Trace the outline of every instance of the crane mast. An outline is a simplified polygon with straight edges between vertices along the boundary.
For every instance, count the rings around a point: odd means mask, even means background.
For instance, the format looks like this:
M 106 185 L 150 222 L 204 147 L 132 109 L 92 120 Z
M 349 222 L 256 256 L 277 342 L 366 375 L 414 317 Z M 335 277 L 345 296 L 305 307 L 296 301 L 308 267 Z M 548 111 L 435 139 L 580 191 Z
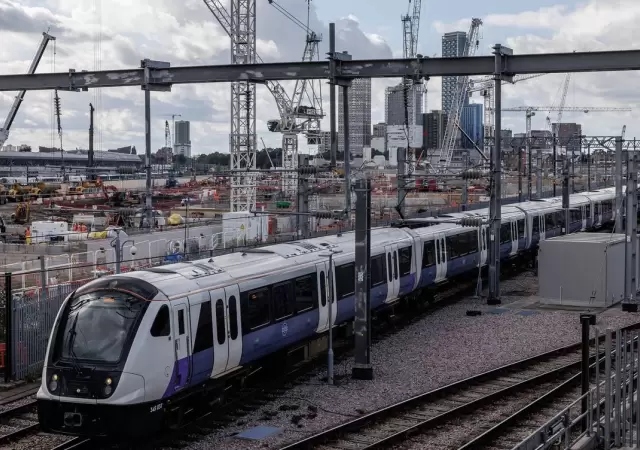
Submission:
M 469 76 L 457 76 L 456 89 L 448 118 L 443 138 L 438 171 L 443 172 L 449 168 L 452 159 L 457 132 L 460 127 L 460 116 L 464 102 L 468 94 Z M 473 18 L 467 36 L 465 47 L 461 56 L 466 57 L 474 55 L 478 45 L 478 36 L 479 28 L 482 23 L 482 19 Z
M 15 118 L 26 93 L 26 89 L 18 93 L 11 107 L 3 125 L 0 129 L 0 148 L 2 147 L 8 138 L 10 129 Z M 49 42 L 49 41 L 57 39 L 46 32 L 43 32 L 43 37 L 32 62 L 26 74 L 34 74 L 41 60 Z
M 417 46 L 419 35 L 419 30 L 421 7 L 421 0 L 413 0 L 413 9 L 411 14 L 408 13 L 401 18 L 403 25 L 403 57 L 406 59 L 415 57 L 417 53 Z M 409 0 L 409 10 L 411 10 L 411 6 L 412 0 Z

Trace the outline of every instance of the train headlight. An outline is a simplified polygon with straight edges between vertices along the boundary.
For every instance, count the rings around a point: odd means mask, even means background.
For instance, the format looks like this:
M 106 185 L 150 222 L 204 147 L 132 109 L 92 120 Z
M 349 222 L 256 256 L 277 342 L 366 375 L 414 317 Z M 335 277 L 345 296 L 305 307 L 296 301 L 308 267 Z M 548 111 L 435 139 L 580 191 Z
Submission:
M 57 374 L 54 374 L 51 378 L 48 386 L 50 391 L 54 393 L 57 389 L 58 385 L 58 380 L 59 378 Z
M 103 389 L 104 394 L 105 396 L 109 396 L 112 392 L 113 391 L 112 384 L 112 378 L 108 377 L 110 378 L 106 378 L 105 382 L 105 386 Z

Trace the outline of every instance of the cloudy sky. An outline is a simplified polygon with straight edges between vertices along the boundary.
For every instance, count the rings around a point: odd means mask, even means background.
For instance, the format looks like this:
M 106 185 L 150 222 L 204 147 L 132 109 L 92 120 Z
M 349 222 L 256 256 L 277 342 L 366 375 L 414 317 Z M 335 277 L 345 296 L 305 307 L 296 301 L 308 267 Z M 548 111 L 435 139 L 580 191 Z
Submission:
M 38 72 L 139 67 L 140 59 L 170 60 L 173 66 L 229 63 L 229 40 L 202 0 L 83 0 L 0 0 L 0 73 L 24 73 L 28 68 L 44 31 L 48 29 L 58 39 L 47 51 Z M 480 17 L 484 21 L 477 55 L 490 55 L 492 45 L 499 42 L 521 53 L 631 49 L 640 43 L 636 25 L 640 16 L 640 3 L 636 0 L 605 0 L 577 1 L 531 0 L 527 2 L 500 0 L 435 2 L 423 0 L 419 52 L 429 56 L 440 56 L 441 34 L 448 31 L 467 31 L 471 17 Z M 402 54 L 401 15 L 407 12 L 407 1 L 371 0 L 312 0 L 310 27 L 325 36 L 321 50 L 323 58 L 327 47 L 329 21 L 337 22 L 339 50 L 347 50 L 356 58 L 388 58 Z M 114 88 L 82 93 L 61 92 L 63 148 L 87 148 L 89 102 L 97 106 L 96 147 L 102 149 L 134 144 L 140 151 L 144 149 L 143 94 L 139 88 Z M 229 113 L 229 85 L 209 85 L 174 86 L 172 93 L 154 93 L 152 101 L 152 147 L 153 151 L 164 145 L 164 122 L 174 113 L 191 122 L 193 154 L 228 151 Z M 566 102 L 566 107 L 637 107 L 639 74 L 630 73 L 574 74 Z M 304 33 L 265 0 L 257 0 L 258 53 L 266 61 L 300 60 L 304 47 Z M 59 145 L 52 105 L 52 94 L 48 92 L 28 92 L 12 129 L 8 144 Z M 545 76 L 505 88 L 503 106 L 558 106 L 564 74 Z M 633 112 L 590 113 L 566 112 L 562 121 L 582 122 L 585 135 L 618 135 L 623 124 L 627 124 L 627 138 L 640 135 L 640 125 L 632 118 L 640 116 L 640 109 Z M 277 117 L 277 110 L 270 93 L 264 86 L 258 86 L 258 133 L 268 146 L 279 146 L 280 135 L 266 131 L 266 121 Z M 374 80 L 372 122 L 384 121 L 384 88 L 396 80 Z M 278 0 L 279 4 L 306 23 L 307 9 L 306 0 Z M 432 79 L 428 86 L 427 109 L 440 108 L 440 80 Z M 504 113 L 502 126 L 520 133 L 524 128 L 523 114 Z M 0 124 L 13 101 L 14 93 L 0 92 Z M 533 129 L 543 128 L 547 111 L 542 111 L 534 118 Z

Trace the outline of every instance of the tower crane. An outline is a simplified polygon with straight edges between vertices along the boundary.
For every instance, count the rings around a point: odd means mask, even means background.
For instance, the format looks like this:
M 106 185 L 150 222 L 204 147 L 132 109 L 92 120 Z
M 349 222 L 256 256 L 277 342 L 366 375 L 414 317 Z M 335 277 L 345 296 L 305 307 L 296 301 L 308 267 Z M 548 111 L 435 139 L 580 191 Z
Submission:
M 549 127 L 553 133 L 557 134 L 558 132 L 557 127 L 558 129 L 561 123 L 565 105 L 566 99 L 571 78 L 572 73 L 567 73 L 564 82 L 563 86 L 563 90 L 561 98 L 560 103 L 557 110 L 558 112 L 556 123 L 556 128 L 554 131 L 549 115 L 547 115 L 546 120 Z M 531 137 L 528 134 L 527 137 Z
M 165 148 L 171 148 L 171 133 L 170 128 L 168 122 L 168 120 L 166 120 L 165 123 Z
M 2 147 L 8 138 L 10 129 L 20 107 L 26 93 L 26 89 L 19 92 L 15 98 L 3 125 L 0 129 L 0 148 Z M 48 44 L 52 40 L 57 39 L 46 32 L 43 32 L 43 37 L 32 62 L 26 74 L 34 74 L 42 58 Z
M 178 117 L 182 117 L 182 115 L 180 114 L 163 114 L 162 117 L 171 117 L 172 119 L 172 131 L 170 132 L 170 136 L 171 138 L 171 133 L 175 134 L 175 118 Z M 176 142 L 170 141 L 168 147 L 172 148 L 172 152 L 173 150 L 173 145 Z M 165 121 L 166 126 L 167 125 L 167 121 Z M 165 126 L 165 130 L 166 132 L 166 128 Z
M 443 138 L 438 167 L 438 172 L 442 173 L 449 168 L 452 159 L 457 132 L 460 127 L 460 116 L 464 102 L 468 95 L 469 76 L 457 76 L 456 90 L 451 105 L 451 110 L 447 112 L 448 116 L 447 124 Z M 474 56 L 476 50 L 479 44 L 478 37 L 479 28 L 482 24 L 482 20 L 478 18 L 473 18 L 468 32 L 464 50 L 461 56 L 463 57 Z
M 470 81 L 468 91 L 470 96 L 475 92 L 479 92 L 483 97 L 484 103 L 483 112 L 484 142 L 492 145 L 496 136 L 496 132 L 494 123 L 495 107 L 495 98 L 493 94 L 494 85 L 494 81 L 492 77 L 484 77 Z M 547 74 L 529 74 L 525 75 L 515 75 L 511 81 L 503 81 L 502 84 L 513 84 L 545 75 Z
M 294 170 L 297 166 L 298 133 L 306 133 L 309 144 L 317 144 L 319 139 L 320 120 L 324 117 L 319 80 L 315 82 L 319 89 L 310 89 L 312 82 L 308 80 L 296 82 L 293 97 L 289 97 L 282 85 L 276 81 L 267 81 L 265 84 L 274 97 L 281 119 L 268 121 L 268 130 L 283 133 L 283 167 Z M 232 84 L 231 151 L 231 170 L 255 170 L 256 141 L 255 132 L 255 83 L 237 82 L 246 84 L 244 97 Z M 255 50 L 255 0 L 231 0 L 231 15 L 220 0 L 202 0 L 232 41 L 232 60 L 235 53 L 234 42 L 238 34 L 242 34 L 245 43 L 251 42 L 252 60 L 236 62 L 263 62 Z M 255 187 L 250 176 L 242 177 L 232 175 L 231 206 L 232 211 L 241 211 L 255 209 Z M 298 25 L 302 24 L 307 33 L 303 61 L 310 61 L 319 57 L 318 45 L 322 38 L 310 31 L 308 27 L 288 13 L 274 1 L 269 2 Z M 297 175 L 285 177 L 288 191 L 297 187 Z M 244 144 L 233 136 L 244 129 Z M 302 105 L 302 99 L 306 96 L 310 101 L 310 105 Z M 245 54 L 250 50 L 244 49 Z

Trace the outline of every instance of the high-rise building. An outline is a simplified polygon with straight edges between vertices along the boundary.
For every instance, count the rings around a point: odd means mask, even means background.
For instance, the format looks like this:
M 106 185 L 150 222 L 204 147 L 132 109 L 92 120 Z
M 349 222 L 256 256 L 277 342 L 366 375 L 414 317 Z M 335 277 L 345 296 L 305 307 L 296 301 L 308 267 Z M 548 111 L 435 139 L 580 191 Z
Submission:
M 386 126 L 387 124 L 383 122 L 379 122 L 378 124 L 374 124 L 373 127 L 373 133 L 372 138 L 380 138 L 380 137 L 384 138 L 386 133 Z
M 365 78 L 357 78 L 352 80 L 351 86 L 349 89 L 349 115 L 348 119 L 349 127 L 349 141 L 350 153 L 352 157 L 362 157 L 364 147 L 370 147 L 371 141 L 371 79 Z M 338 96 L 338 152 L 344 152 L 344 118 L 341 93 L 339 91 Z
M 442 38 L 442 57 L 462 57 L 467 41 L 467 33 L 460 31 L 455 32 L 445 33 Z M 442 77 L 442 109 L 445 113 L 449 114 L 454 97 L 457 85 L 457 77 L 453 76 L 449 76 L 447 77 Z M 465 95 L 464 106 L 468 105 L 468 96 Z
M 500 134 L 502 142 L 502 149 L 507 151 L 511 151 L 512 147 L 513 134 L 512 130 L 508 129 L 503 129 Z
M 190 123 L 191 122 L 181 120 L 175 122 L 174 133 L 174 155 L 183 155 L 187 158 L 191 157 Z
M 385 94 L 385 119 L 387 126 L 405 125 L 406 122 L 409 126 L 416 125 L 422 125 L 423 105 L 423 85 L 419 84 L 408 86 L 406 90 L 406 103 L 405 100 L 405 86 L 401 83 L 395 86 L 387 88 Z
M 476 144 L 481 149 L 483 149 L 484 140 L 483 127 L 483 104 L 470 104 L 462 108 L 460 119 L 460 125 L 462 129 L 471 140 L 470 142 L 465 135 L 462 137 L 461 146 L 463 148 L 475 148 Z
M 573 123 L 552 123 L 552 129 L 558 139 L 558 144 L 566 149 L 569 154 L 579 155 L 581 151 L 581 142 L 582 128 L 581 124 Z
M 445 132 L 447 121 L 447 115 L 441 110 L 435 110 L 425 114 L 425 119 L 424 145 L 426 149 L 434 149 L 441 148 L 442 141 Z
M 323 155 L 330 152 L 331 148 L 331 132 L 329 131 L 320 131 L 320 142 L 318 146 L 318 154 Z

